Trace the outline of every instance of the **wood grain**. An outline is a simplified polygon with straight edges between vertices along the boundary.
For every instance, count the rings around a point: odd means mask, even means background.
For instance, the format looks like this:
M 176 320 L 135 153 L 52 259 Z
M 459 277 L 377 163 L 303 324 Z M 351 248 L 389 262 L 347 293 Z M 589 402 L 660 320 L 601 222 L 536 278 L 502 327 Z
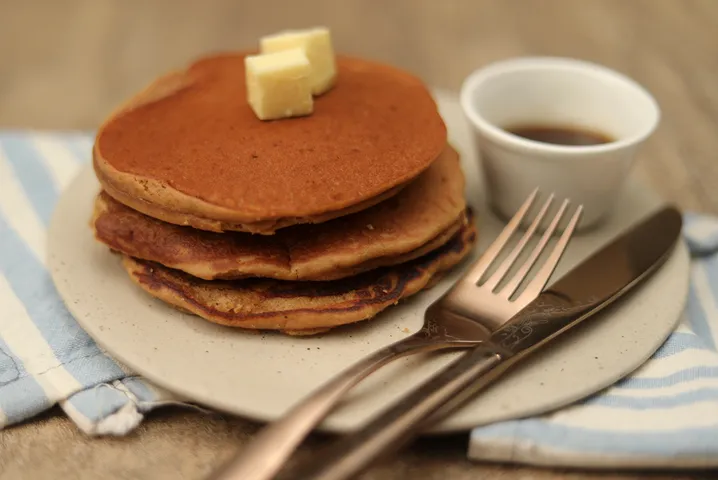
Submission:
M 204 52 L 255 46 L 258 36 L 285 28 L 322 24 L 331 27 L 337 50 L 389 62 L 415 72 L 431 85 L 457 90 L 469 71 L 495 60 L 517 55 L 551 55 L 575 57 L 597 62 L 626 73 L 645 85 L 656 97 L 662 109 L 662 124 L 641 153 L 638 171 L 667 199 L 686 209 L 718 213 L 718 0 L 604 0 L 600 1 L 540 0 L 363 0 L 247 1 L 219 0 L 115 0 L 0 0 L 0 128 L 92 129 L 122 100 L 164 71 L 181 66 Z M 56 411 L 36 421 L 0 432 L 0 478 L 106 478 L 131 479 L 202 478 L 218 462 L 251 437 L 257 426 L 240 419 L 175 410 L 155 413 L 135 433 L 123 439 L 87 439 Z M 423 441 L 365 475 L 364 479 L 553 479 L 634 478 L 636 474 L 600 474 L 474 464 L 465 459 L 466 437 Z M 654 478 L 689 478 L 683 475 L 658 473 Z M 315 448 L 322 440 L 314 438 L 307 449 Z M 709 474 L 694 474 L 691 478 L 707 478 Z

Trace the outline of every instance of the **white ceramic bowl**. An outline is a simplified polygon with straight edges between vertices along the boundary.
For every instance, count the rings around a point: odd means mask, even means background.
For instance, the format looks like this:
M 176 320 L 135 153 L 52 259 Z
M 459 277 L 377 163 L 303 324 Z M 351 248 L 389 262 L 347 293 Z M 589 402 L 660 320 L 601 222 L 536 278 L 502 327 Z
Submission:
M 461 92 L 461 107 L 473 127 L 486 183 L 489 203 L 499 215 L 511 217 L 531 191 L 538 187 L 545 193 L 553 192 L 560 198 L 568 198 L 575 204 L 584 204 L 584 212 L 581 228 L 591 227 L 609 214 L 631 168 L 638 148 L 654 131 L 660 119 L 659 107 L 651 94 L 630 78 L 607 68 L 580 60 L 546 57 L 526 57 L 501 61 L 475 71 L 464 81 Z M 577 146 L 558 145 L 529 140 L 503 130 L 521 125 L 540 125 L 570 127 L 600 132 L 609 136 L 613 141 L 597 145 Z

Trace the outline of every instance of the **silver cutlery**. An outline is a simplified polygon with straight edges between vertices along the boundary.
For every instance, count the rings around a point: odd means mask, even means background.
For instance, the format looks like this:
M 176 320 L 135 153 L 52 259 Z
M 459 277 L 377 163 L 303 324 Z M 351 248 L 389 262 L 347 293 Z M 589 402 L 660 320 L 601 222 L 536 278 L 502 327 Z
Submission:
M 228 462 L 209 478 L 220 480 L 264 480 L 273 478 L 308 434 L 355 385 L 382 366 L 405 355 L 444 349 L 475 347 L 488 339 L 494 331 L 538 296 L 547 283 L 560 259 L 581 216 L 582 206 L 577 208 L 548 256 L 535 275 L 528 279 L 523 290 L 516 294 L 543 253 L 569 207 L 569 200 L 564 200 L 526 259 L 512 276 L 509 273 L 538 231 L 554 201 L 554 196 L 550 195 L 514 247 L 493 273 L 487 274 L 495 262 L 507 249 L 509 242 L 527 216 L 538 195 L 538 189 L 531 194 L 482 256 L 450 290 L 426 310 L 423 328 L 414 335 L 386 347 L 361 360 L 326 383 L 290 410 L 284 417 L 264 428 L 238 456 Z
M 678 240 L 682 226 L 681 214 L 673 208 L 665 208 L 652 215 L 584 261 L 552 285 L 513 318 L 498 329 L 486 340 L 379 415 L 363 428 L 340 439 L 311 459 L 292 470 L 286 479 L 341 480 L 351 478 L 362 472 L 376 460 L 395 451 L 423 429 L 454 411 L 480 390 L 492 383 L 510 368 L 561 334 L 605 308 L 639 284 L 662 265 Z

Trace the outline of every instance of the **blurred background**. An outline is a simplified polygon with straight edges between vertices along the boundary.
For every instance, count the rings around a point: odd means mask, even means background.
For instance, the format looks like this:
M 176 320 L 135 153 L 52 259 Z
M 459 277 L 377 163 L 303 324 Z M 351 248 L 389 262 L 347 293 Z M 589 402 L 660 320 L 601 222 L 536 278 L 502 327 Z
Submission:
M 162 73 L 184 65 L 197 56 L 215 51 L 256 47 L 259 36 L 283 29 L 322 25 L 330 26 L 337 51 L 389 62 L 418 74 L 431 86 L 457 90 L 469 71 L 495 60 L 518 55 L 553 55 L 575 57 L 598 62 L 626 73 L 645 85 L 657 98 L 664 113 L 661 126 L 642 154 L 642 162 L 652 161 L 651 169 L 640 169 L 668 199 L 677 198 L 684 208 L 718 210 L 718 196 L 710 194 L 709 185 L 718 186 L 718 170 L 712 167 L 718 146 L 718 0 L 315 0 L 290 1 L 259 0 L 0 0 L 0 128 L 71 129 L 93 130 L 115 105 Z M 680 158 L 688 158 L 700 168 L 685 168 Z

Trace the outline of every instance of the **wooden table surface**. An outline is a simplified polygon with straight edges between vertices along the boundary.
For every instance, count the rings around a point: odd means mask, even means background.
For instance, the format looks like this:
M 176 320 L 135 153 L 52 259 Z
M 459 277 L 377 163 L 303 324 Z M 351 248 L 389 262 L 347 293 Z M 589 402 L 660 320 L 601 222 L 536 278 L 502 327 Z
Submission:
M 469 71 L 494 60 L 521 55 L 550 55 L 576 57 L 601 63 L 632 76 L 655 95 L 662 109 L 662 124 L 641 153 L 637 171 L 665 197 L 686 209 L 718 213 L 718 0 L 465 0 L 376 0 L 246 1 L 216 0 L 192 1 L 0 0 L 0 128 L 93 129 L 114 106 L 162 72 L 180 66 L 203 52 L 255 46 L 258 37 L 281 29 L 317 25 L 329 25 L 338 51 L 390 62 L 418 74 L 430 85 L 456 90 Z M 164 410 L 151 416 L 127 438 L 87 439 L 56 411 L 31 422 L 0 432 L 0 479 L 39 478 L 199 479 L 251 437 L 257 426 L 242 419 L 177 410 Z M 465 459 L 466 437 L 422 440 L 393 459 L 367 473 L 363 479 L 545 479 L 634 478 L 637 474 L 573 472 L 471 463 Z M 707 474 L 670 473 L 645 474 L 655 478 L 707 478 Z M 314 437 L 308 449 L 323 441 Z

